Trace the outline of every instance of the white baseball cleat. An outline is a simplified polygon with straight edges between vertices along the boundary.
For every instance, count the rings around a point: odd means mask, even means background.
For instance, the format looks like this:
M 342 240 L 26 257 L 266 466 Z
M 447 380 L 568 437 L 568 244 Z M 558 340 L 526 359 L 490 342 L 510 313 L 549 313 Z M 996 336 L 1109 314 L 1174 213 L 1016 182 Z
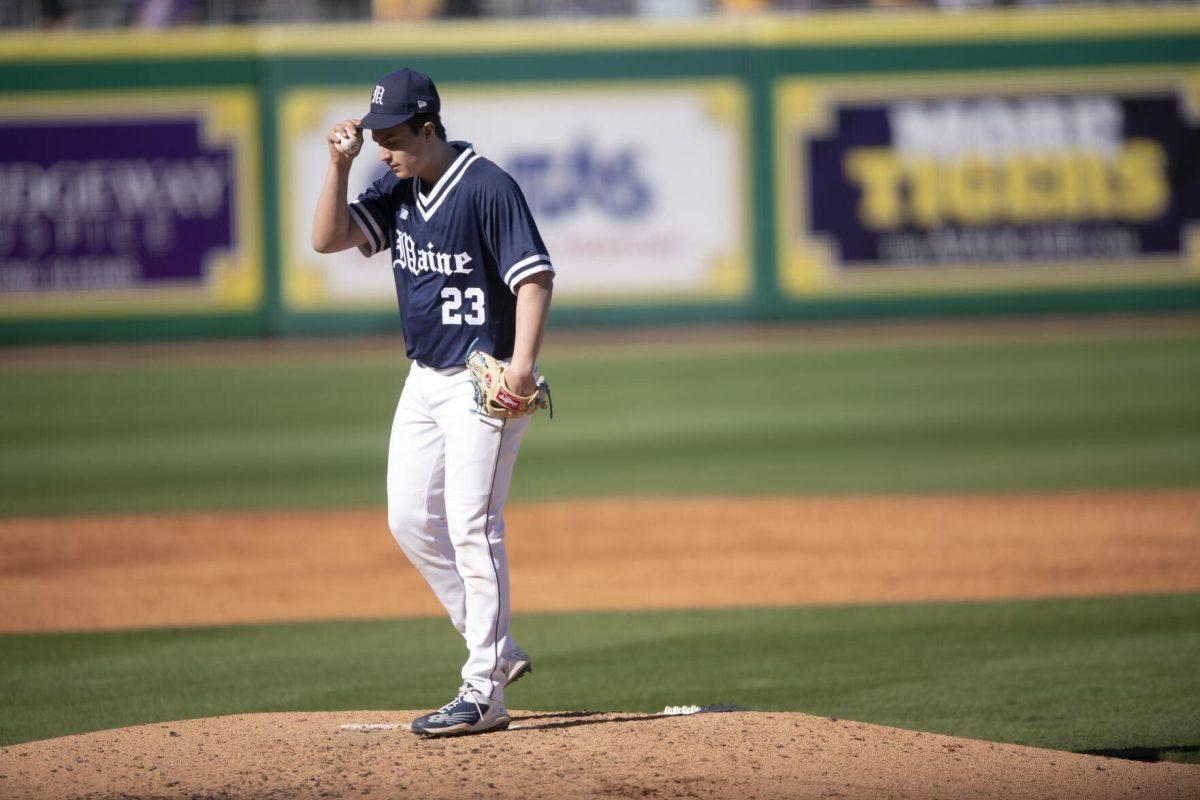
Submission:
M 501 659 L 501 665 L 506 676 L 505 687 L 510 686 L 525 675 L 533 672 L 531 657 L 521 649 L 515 649 Z

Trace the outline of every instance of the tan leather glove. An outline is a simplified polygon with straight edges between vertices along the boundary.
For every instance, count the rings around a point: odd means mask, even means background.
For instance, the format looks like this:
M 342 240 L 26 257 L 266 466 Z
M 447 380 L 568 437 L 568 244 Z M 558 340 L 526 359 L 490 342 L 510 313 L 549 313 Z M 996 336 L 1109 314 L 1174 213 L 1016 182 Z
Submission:
M 468 356 L 466 365 L 471 373 L 475 389 L 475 400 L 481 413 L 498 418 L 514 417 L 534 413 L 540 408 L 550 408 L 550 389 L 545 376 L 539 376 L 534 392 L 527 396 L 518 395 L 510 390 L 503 379 L 507 366 L 482 350 L 472 350 Z

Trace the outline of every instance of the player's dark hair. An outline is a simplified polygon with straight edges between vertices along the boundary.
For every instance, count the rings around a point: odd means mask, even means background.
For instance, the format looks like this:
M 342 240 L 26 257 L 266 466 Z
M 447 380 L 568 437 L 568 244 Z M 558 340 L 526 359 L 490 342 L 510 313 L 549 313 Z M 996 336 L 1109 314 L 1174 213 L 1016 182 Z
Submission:
M 426 122 L 433 122 L 436 136 L 443 141 L 446 141 L 447 137 L 446 131 L 441 121 L 439 113 L 418 113 L 412 117 L 405 123 L 413 134 L 417 135 L 424 126 Z

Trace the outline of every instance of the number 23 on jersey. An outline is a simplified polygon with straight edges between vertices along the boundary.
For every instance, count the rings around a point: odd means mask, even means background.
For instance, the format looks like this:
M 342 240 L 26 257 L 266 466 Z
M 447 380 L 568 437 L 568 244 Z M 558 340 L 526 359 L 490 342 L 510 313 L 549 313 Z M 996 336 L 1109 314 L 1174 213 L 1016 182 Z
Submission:
M 465 325 L 478 326 L 484 324 L 485 318 L 485 292 L 480 288 L 473 287 L 462 290 L 455 287 L 446 287 L 441 290 L 442 306 L 442 325 Z M 464 310 L 464 301 L 467 306 Z

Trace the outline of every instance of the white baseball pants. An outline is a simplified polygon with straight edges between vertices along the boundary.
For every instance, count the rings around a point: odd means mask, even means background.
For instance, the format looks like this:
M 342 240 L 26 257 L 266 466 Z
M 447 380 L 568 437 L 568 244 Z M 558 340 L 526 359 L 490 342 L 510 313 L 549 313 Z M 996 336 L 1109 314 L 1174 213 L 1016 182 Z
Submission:
M 510 611 L 508 566 L 504 541 L 505 528 L 502 512 L 522 437 L 530 421 L 530 416 L 501 420 L 476 413 L 469 371 L 464 367 L 434 369 L 414 362 L 404 385 L 394 419 L 389 448 L 387 480 L 389 526 L 400 547 L 429 584 L 466 641 L 469 656 L 462 669 L 462 680 L 481 695 L 502 702 L 505 676 L 500 662 L 517 646 L 509 634 Z

